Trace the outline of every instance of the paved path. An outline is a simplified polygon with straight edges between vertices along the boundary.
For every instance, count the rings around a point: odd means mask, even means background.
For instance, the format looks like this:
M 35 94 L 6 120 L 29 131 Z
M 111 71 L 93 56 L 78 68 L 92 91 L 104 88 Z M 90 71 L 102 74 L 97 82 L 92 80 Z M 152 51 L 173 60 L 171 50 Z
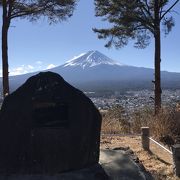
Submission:
M 153 180 L 150 177 L 143 168 L 136 163 L 134 161 L 125 151 L 117 150 L 101 150 L 100 161 L 101 167 L 100 165 L 96 165 L 90 168 L 72 172 L 49 176 L 45 175 L 24 175 L 4 176 L 0 176 L 0 180 Z

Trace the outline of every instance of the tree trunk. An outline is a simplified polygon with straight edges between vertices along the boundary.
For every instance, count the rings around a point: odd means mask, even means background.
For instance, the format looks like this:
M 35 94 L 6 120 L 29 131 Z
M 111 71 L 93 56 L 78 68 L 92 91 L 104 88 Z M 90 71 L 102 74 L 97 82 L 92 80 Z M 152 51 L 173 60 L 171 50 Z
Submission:
M 154 89 L 155 93 L 155 114 L 157 114 L 161 108 L 161 92 L 162 94 L 161 85 L 161 40 L 160 29 L 158 28 L 157 32 L 156 30 L 155 41 L 155 91 Z
M 155 47 L 155 61 L 154 59 L 155 65 L 154 63 L 155 69 L 155 102 L 155 114 L 158 114 L 160 109 L 161 109 L 161 92 L 162 94 L 161 85 L 161 40 L 160 23 L 160 4 L 159 0 L 155 0 L 154 3 L 154 29 Z
M 6 4 L 3 4 L 3 17 L 2 34 L 2 68 L 3 74 L 2 72 L 3 78 L 3 95 L 4 97 L 8 95 L 9 93 L 9 79 L 8 75 L 9 77 L 8 66 L 8 31 L 10 23 L 10 21 L 7 16 L 7 9 Z

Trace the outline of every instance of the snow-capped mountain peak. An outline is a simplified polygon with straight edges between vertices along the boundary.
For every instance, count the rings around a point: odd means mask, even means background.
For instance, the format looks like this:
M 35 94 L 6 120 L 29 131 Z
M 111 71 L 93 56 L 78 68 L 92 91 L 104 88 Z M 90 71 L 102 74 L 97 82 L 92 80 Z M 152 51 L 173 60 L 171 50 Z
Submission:
M 109 58 L 101 53 L 97 51 L 88 51 L 90 52 L 79 54 L 81 55 L 77 56 L 70 60 L 66 62 L 63 66 L 64 67 L 75 66 L 79 66 L 83 68 L 84 69 L 88 67 L 91 67 L 104 64 L 113 65 L 118 65 L 122 66 L 123 65 Z

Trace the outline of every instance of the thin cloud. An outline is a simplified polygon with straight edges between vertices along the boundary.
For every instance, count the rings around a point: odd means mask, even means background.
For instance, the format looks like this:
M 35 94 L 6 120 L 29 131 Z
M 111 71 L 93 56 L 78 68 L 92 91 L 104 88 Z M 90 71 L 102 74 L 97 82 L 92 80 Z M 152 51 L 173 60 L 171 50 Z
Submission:
M 27 65 L 23 65 L 25 64 L 18 66 L 20 67 L 10 68 L 9 70 L 9 74 L 10 76 L 14 76 L 28 73 L 36 72 L 46 70 L 51 69 L 57 66 L 53 64 L 46 65 L 48 64 L 43 64 L 43 62 L 41 61 L 36 61 L 33 65 L 29 64 Z M 0 67 L 0 77 L 2 77 L 2 67 Z
M 28 65 L 28 68 L 32 70 L 35 68 L 31 65 Z
M 32 65 L 22 65 L 16 68 L 10 69 L 10 75 L 13 76 L 17 75 L 24 74 L 28 73 L 33 72 L 34 68 Z
M 44 63 L 41 61 L 36 61 L 35 63 L 39 65 L 42 65 Z
M 46 69 L 46 70 L 51 69 L 57 66 L 53 64 L 49 64 Z

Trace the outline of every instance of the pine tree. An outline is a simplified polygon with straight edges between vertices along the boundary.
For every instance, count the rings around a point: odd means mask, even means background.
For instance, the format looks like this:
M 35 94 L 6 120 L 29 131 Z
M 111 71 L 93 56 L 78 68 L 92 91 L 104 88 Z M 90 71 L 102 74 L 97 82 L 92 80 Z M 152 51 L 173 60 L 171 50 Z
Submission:
M 110 28 L 102 29 L 93 29 L 98 35 L 98 39 L 109 39 L 105 47 L 111 47 L 113 44 L 116 48 L 120 48 L 128 44 L 129 40 L 135 40 L 134 46 L 137 48 L 144 48 L 149 45 L 151 37 L 154 37 L 155 49 L 154 68 L 155 66 L 155 78 L 152 82 L 154 83 L 155 87 L 155 96 L 154 100 L 155 104 L 155 113 L 158 113 L 161 107 L 161 92 L 162 94 L 161 85 L 161 33 L 163 29 L 166 35 L 171 31 L 173 26 L 175 25 L 173 17 L 170 14 L 175 6 L 180 0 L 174 0 L 174 2 L 169 0 L 95 0 L 95 8 L 97 17 L 103 17 L 103 21 L 108 21 L 112 25 Z
M 12 20 L 16 18 L 26 18 L 30 21 L 35 21 L 39 19 L 43 16 L 46 17 L 49 21 L 49 23 L 55 23 L 59 21 L 63 21 L 72 16 L 74 8 L 76 4 L 76 0 L 30 0 L 32 1 L 26 0 L 0 0 L 0 5 L 2 8 L 3 13 L 2 14 L 2 59 L 3 81 L 3 93 L 4 97 L 9 94 L 9 81 L 8 54 L 8 31 Z

